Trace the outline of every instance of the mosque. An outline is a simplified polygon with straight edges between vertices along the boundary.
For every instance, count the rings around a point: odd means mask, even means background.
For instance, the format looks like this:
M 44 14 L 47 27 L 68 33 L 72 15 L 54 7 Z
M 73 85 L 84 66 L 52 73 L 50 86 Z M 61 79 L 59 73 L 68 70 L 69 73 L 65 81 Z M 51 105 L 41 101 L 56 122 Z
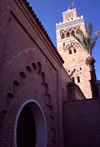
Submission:
M 100 80 L 97 82 L 94 65 L 95 60 L 91 64 L 92 70 L 89 65 L 85 63 L 88 55 L 73 37 L 71 33 L 77 34 L 77 29 L 81 29 L 86 34 L 85 22 L 83 16 L 79 17 L 75 8 L 71 8 L 69 7 L 67 11 L 63 12 L 63 23 L 56 24 L 57 44 L 57 49 L 56 49 L 44 28 L 27 1 L 25 0 L 1 0 L 0 3 L 0 96 L 0 147 L 100 147 Z

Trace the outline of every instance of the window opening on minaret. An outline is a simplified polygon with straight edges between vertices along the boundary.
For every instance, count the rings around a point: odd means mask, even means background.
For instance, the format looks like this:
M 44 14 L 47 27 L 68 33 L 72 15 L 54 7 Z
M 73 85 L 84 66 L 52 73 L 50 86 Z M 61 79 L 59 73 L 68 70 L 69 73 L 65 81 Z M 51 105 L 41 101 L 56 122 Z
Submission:
M 80 77 L 78 75 L 77 80 L 79 84 L 80 82 Z
M 69 54 L 72 54 L 71 48 L 69 51 Z
M 82 70 L 81 66 L 80 69 L 81 70 Z
M 69 31 L 68 33 L 67 31 L 66 37 L 70 37 Z
M 74 49 L 74 53 L 76 53 L 76 49 Z
M 65 38 L 65 34 L 63 32 L 61 37 L 62 39 Z
M 73 78 L 72 76 L 72 81 L 75 82 L 74 76 Z
M 65 47 L 65 43 L 63 43 L 63 47 Z

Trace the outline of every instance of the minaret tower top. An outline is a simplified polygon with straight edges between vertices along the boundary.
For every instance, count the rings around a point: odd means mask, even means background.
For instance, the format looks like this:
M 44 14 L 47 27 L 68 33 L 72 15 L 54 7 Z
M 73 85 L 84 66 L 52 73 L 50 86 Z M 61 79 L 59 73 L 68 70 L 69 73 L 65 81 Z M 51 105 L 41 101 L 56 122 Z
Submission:
M 70 6 L 69 6 L 68 10 L 64 12 L 62 12 L 63 18 L 63 22 L 61 23 L 62 22 L 58 23 L 60 24 L 56 23 L 56 30 L 59 30 L 71 27 L 71 26 L 79 24 L 78 25 L 81 23 L 84 23 L 84 19 L 82 14 L 80 18 L 77 14 L 76 8 L 72 8 L 72 10 Z M 85 32 L 87 31 L 85 30 L 84 30 Z
M 62 13 L 63 15 L 63 22 L 66 22 L 71 20 L 75 20 L 78 16 L 76 10 L 76 9 L 77 8 L 71 9 L 70 5 L 68 9 L 68 10 Z

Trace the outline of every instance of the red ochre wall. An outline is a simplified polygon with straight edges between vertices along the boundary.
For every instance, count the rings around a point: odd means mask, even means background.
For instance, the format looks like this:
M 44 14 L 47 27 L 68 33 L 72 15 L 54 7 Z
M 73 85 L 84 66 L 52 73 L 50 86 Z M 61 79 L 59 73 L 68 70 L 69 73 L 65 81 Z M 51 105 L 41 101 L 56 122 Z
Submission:
M 100 145 L 100 99 L 89 99 L 91 100 L 86 100 L 70 102 L 64 102 L 63 105 L 63 115 L 64 139 L 64 146 L 69 147 L 99 147 Z
M 0 38 L 0 147 L 4 147 L 15 146 L 16 142 L 15 141 L 16 132 L 15 127 L 16 121 L 16 117 L 19 111 L 19 110 L 26 101 L 32 99 L 36 101 L 40 105 L 43 112 L 46 120 L 47 130 L 47 147 L 53 147 L 57 146 L 62 147 L 63 145 L 63 140 L 62 119 L 62 83 L 63 81 L 64 93 L 67 100 L 66 90 L 67 92 L 66 83 L 69 81 L 71 81 L 67 74 L 63 68 L 62 61 L 57 53 L 56 49 L 52 46 L 50 41 L 45 34 L 45 30 L 42 31 L 36 21 L 36 17 L 31 15 L 29 11 L 23 1 L 13 0 L 6 0 L 8 1 L 0 0 L 0 29 L 1 33 Z M 64 77 L 61 79 L 62 72 Z

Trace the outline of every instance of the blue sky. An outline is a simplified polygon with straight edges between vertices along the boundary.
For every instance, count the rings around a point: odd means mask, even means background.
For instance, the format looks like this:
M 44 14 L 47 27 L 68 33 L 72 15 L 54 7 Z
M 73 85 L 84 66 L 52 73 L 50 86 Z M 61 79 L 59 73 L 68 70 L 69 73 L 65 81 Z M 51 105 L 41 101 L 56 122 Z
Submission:
M 62 12 L 66 11 L 68 9 L 68 5 L 72 5 L 70 4 L 74 1 L 68 0 L 27 0 L 37 16 L 41 22 L 48 34 L 56 48 L 56 23 L 62 22 L 63 21 L 62 16 Z M 88 24 L 91 20 L 93 23 L 93 36 L 94 36 L 96 32 L 100 29 L 100 0 L 75 0 L 74 7 L 75 8 L 76 8 L 78 16 L 80 17 L 82 15 L 84 16 L 84 20 L 85 20 L 86 27 L 88 27 Z M 97 78 L 97 80 L 100 80 L 100 36 L 99 36 L 97 41 L 93 50 L 93 56 L 96 60 L 95 66 Z

